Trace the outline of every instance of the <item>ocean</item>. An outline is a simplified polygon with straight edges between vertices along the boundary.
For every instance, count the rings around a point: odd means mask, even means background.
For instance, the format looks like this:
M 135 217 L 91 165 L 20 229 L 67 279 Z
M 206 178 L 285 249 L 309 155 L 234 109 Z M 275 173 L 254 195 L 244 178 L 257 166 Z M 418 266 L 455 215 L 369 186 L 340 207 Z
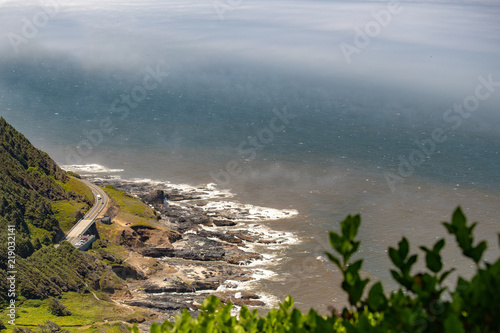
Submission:
M 402 10 L 390 11 L 386 2 L 316 1 L 235 2 L 229 3 L 189 1 L 103 2 L 55 4 L 36 34 L 14 48 L 8 38 L 0 42 L 0 115 L 65 168 L 85 174 L 184 186 L 205 186 L 231 194 L 226 201 L 260 208 L 268 217 L 243 222 L 247 227 L 280 239 L 280 244 L 251 248 L 264 254 L 264 260 L 252 263 L 257 279 L 243 287 L 264 294 L 271 307 L 291 294 L 300 308 L 326 311 L 329 304 L 340 308 L 346 303 L 338 270 L 325 259 L 324 251 L 329 251 L 328 230 L 339 231 L 339 223 L 349 214 L 361 214 L 362 220 L 359 236 L 362 242 L 357 258 L 364 258 L 362 274 L 391 288 L 397 287 L 389 272 L 391 265 L 386 251 L 404 236 L 410 240 L 412 252 L 420 254 L 417 270 L 424 267 L 423 255 L 417 245 L 432 245 L 442 236 L 448 241 L 443 255 L 447 267 L 457 267 L 457 272 L 448 279 L 452 286 L 458 275 L 471 276 L 473 263 L 461 256 L 442 224 L 460 204 L 470 221 L 480 221 L 476 229 L 477 239 L 486 239 L 490 246 L 484 258 L 492 260 L 498 257 L 500 198 L 500 70 L 497 59 L 500 52 L 498 16 L 500 9 L 496 4 L 460 3 L 398 3 Z M 23 17 L 30 19 L 50 7 L 35 3 L 21 6 L 5 3 L 2 30 L 23 35 Z M 362 47 L 356 43 L 356 33 L 386 12 L 392 13 L 390 21 Z M 348 58 L 341 48 L 342 44 L 358 47 Z

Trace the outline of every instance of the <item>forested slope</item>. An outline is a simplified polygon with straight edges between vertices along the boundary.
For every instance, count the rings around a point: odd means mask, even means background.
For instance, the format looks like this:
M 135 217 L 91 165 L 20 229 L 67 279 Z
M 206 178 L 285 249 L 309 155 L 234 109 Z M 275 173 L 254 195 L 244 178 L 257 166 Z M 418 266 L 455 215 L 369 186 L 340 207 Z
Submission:
M 100 323 L 106 327 L 108 320 L 121 321 L 117 324 L 121 331 L 127 330 L 122 321 L 134 321 L 145 320 L 143 314 L 149 315 L 148 311 L 137 310 L 114 303 L 109 297 L 117 293 L 126 295 L 128 291 L 125 281 L 113 272 L 112 266 L 128 266 L 102 248 L 95 251 L 83 252 L 76 249 L 67 241 L 55 246 L 63 236 L 85 213 L 93 204 L 93 196 L 89 188 L 74 174 L 69 175 L 56 164 L 49 155 L 37 149 L 20 133 L 0 117 L 0 315 L 0 332 L 4 329 L 12 329 L 14 324 L 6 321 L 9 306 L 15 299 L 16 311 L 16 327 L 24 326 L 33 328 L 50 320 L 66 327 L 77 327 L 83 331 L 86 325 Z M 11 296 L 8 277 L 12 275 L 8 270 L 15 270 L 15 296 Z M 9 236 L 13 232 L 15 239 L 15 258 L 8 252 Z M 127 250 L 106 240 L 106 248 L 119 248 L 123 253 Z M 132 213 L 129 218 L 136 218 Z M 114 326 L 108 328 L 112 331 Z
M 50 281 L 50 277 L 59 276 L 64 279 L 64 274 L 51 274 L 49 276 L 41 271 L 49 269 L 50 264 L 41 252 L 31 258 L 35 251 L 45 245 L 51 245 L 57 242 L 63 235 L 57 217 L 58 212 L 53 210 L 53 205 L 59 203 L 80 203 L 73 206 L 69 205 L 68 214 L 81 215 L 81 210 L 89 207 L 90 199 L 73 191 L 63 189 L 72 183 L 69 176 L 45 153 L 34 147 L 25 137 L 6 122 L 4 118 L 0 117 L 0 242 L 0 276 L 4 276 L 7 262 L 7 225 L 15 225 L 15 251 L 18 265 L 31 268 L 23 271 L 28 278 L 19 286 L 31 288 L 24 288 L 25 296 L 32 297 L 44 297 L 58 294 L 53 287 L 58 284 L 59 280 Z M 56 256 L 64 251 L 43 250 L 55 253 L 51 255 Z M 0 299 L 1 304 L 6 293 L 2 293 Z M 1 289 L 6 287 L 2 278 Z M 77 214 L 72 209 L 78 210 Z M 26 274 L 33 270 L 32 274 Z

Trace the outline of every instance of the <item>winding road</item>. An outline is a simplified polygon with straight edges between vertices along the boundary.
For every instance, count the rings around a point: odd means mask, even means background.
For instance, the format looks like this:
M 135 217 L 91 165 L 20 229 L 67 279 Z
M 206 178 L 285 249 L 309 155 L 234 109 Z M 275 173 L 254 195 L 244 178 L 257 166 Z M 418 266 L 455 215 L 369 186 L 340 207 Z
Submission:
M 108 196 L 104 190 L 98 186 L 91 183 L 85 180 L 81 180 L 84 184 L 88 186 L 92 192 L 95 201 L 93 206 L 82 219 L 75 224 L 62 240 L 68 241 L 72 244 L 75 245 L 87 231 L 94 222 L 98 215 L 103 211 L 107 204 L 109 200 Z

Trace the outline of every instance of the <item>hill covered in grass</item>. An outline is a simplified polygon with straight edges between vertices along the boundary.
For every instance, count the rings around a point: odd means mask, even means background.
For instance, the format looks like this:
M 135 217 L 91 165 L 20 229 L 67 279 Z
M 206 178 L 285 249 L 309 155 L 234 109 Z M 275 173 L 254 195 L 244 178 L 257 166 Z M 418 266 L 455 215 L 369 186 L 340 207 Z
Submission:
M 36 148 L 20 133 L 19 133 L 0 116 L 0 228 L 5 231 L 8 225 L 14 225 L 16 232 L 16 254 L 25 258 L 33 253 L 39 243 L 47 245 L 57 242 L 63 235 L 63 231 L 67 231 L 89 208 L 93 200 L 92 195 L 83 183 L 74 178 L 69 176 L 45 153 Z M 5 244 L 6 238 L 6 233 L 0 233 L 0 241 Z M 6 249 L 2 247 L 0 251 L 1 256 L 6 255 Z M 5 268 L 4 263 L 0 263 L 0 268 Z
M 42 330 L 38 325 L 55 326 L 72 331 L 85 331 L 116 332 L 128 331 L 125 322 L 140 322 L 151 316 L 150 312 L 119 304 L 111 298 L 117 295 L 127 295 L 128 291 L 125 279 L 116 275 L 115 270 L 134 270 L 113 255 L 122 254 L 126 259 L 129 249 L 111 236 L 123 231 L 120 225 L 107 226 L 103 225 L 97 228 L 102 235 L 93 250 L 82 253 L 67 242 L 58 243 L 67 231 L 88 211 L 94 200 L 91 190 L 79 179 L 78 175 L 65 173 L 49 155 L 33 146 L 30 141 L 0 117 L 0 239 L 1 243 L 0 250 L 0 331 L 20 329 L 29 333 L 29 329 Z M 157 220 L 153 210 L 142 202 L 115 189 L 106 189 L 112 193 L 111 210 L 123 224 L 147 226 Z M 9 282 L 7 278 L 10 274 L 8 245 L 9 230 L 13 230 L 15 241 L 14 267 L 17 273 L 15 277 L 15 298 L 9 296 Z M 9 302 L 13 299 L 16 303 L 16 326 L 9 325 L 7 317 Z M 134 234 L 131 230 L 131 241 L 142 236 Z M 167 229 L 163 228 L 160 232 L 167 233 Z

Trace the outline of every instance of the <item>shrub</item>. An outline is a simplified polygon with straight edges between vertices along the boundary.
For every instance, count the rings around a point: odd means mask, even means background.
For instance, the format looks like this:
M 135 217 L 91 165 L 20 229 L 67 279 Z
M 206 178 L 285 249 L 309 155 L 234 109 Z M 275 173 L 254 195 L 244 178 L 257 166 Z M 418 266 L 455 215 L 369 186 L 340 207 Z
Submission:
M 341 224 L 340 233 L 330 232 L 328 237 L 335 253 L 327 253 L 328 258 L 338 267 L 344 277 L 341 287 L 348 294 L 349 306 L 345 307 L 339 315 L 323 316 L 319 315 L 312 308 L 307 314 L 293 308 L 293 301 L 290 296 L 276 309 L 271 310 L 264 316 L 259 316 L 257 310 L 251 311 L 243 305 L 237 317 L 231 315 L 232 304 L 222 305 L 220 300 L 213 296 L 206 299 L 201 307 L 199 317 L 193 318 L 186 309 L 173 323 L 166 321 L 162 325 L 152 324 L 151 332 L 328 332 L 441 332 L 450 333 L 473 332 L 500 332 L 500 258 L 493 263 L 480 261 L 488 244 L 483 240 L 474 246 L 473 230 L 476 224 L 469 226 L 461 209 L 457 207 L 450 223 L 443 223 L 447 231 L 454 236 L 464 256 L 472 261 L 476 268 L 476 274 L 469 280 L 459 276 L 456 287 L 452 290 L 444 286 L 443 282 L 454 269 L 443 271 L 441 252 L 445 245 L 445 239 L 440 239 L 430 248 L 420 246 L 425 255 L 426 270 L 413 275 L 411 271 L 418 258 L 417 254 L 410 255 L 410 245 L 407 239 L 403 238 L 396 247 L 389 247 L 389 256 L 396 269 L 391 270 L 392 276 L 401 287 L 389 294 L 385 293 L 381 282 L 372 285 L 367 293 L 365 289 L 370 280 L 361 278 L 362 259 L 351 261 L 351 257 L 358 250 L 360 242 L 355 239 L 361 223 L 360 215 L 348 216 Z M 134 333 L 139 331 L 134 327 Z
M 72 314 L 71 313 L 63 304 L 59 302 L 59 300 L 51 296 L 48 300 L 48 309 L 51 314 L 58 316 L 69 316 Z

